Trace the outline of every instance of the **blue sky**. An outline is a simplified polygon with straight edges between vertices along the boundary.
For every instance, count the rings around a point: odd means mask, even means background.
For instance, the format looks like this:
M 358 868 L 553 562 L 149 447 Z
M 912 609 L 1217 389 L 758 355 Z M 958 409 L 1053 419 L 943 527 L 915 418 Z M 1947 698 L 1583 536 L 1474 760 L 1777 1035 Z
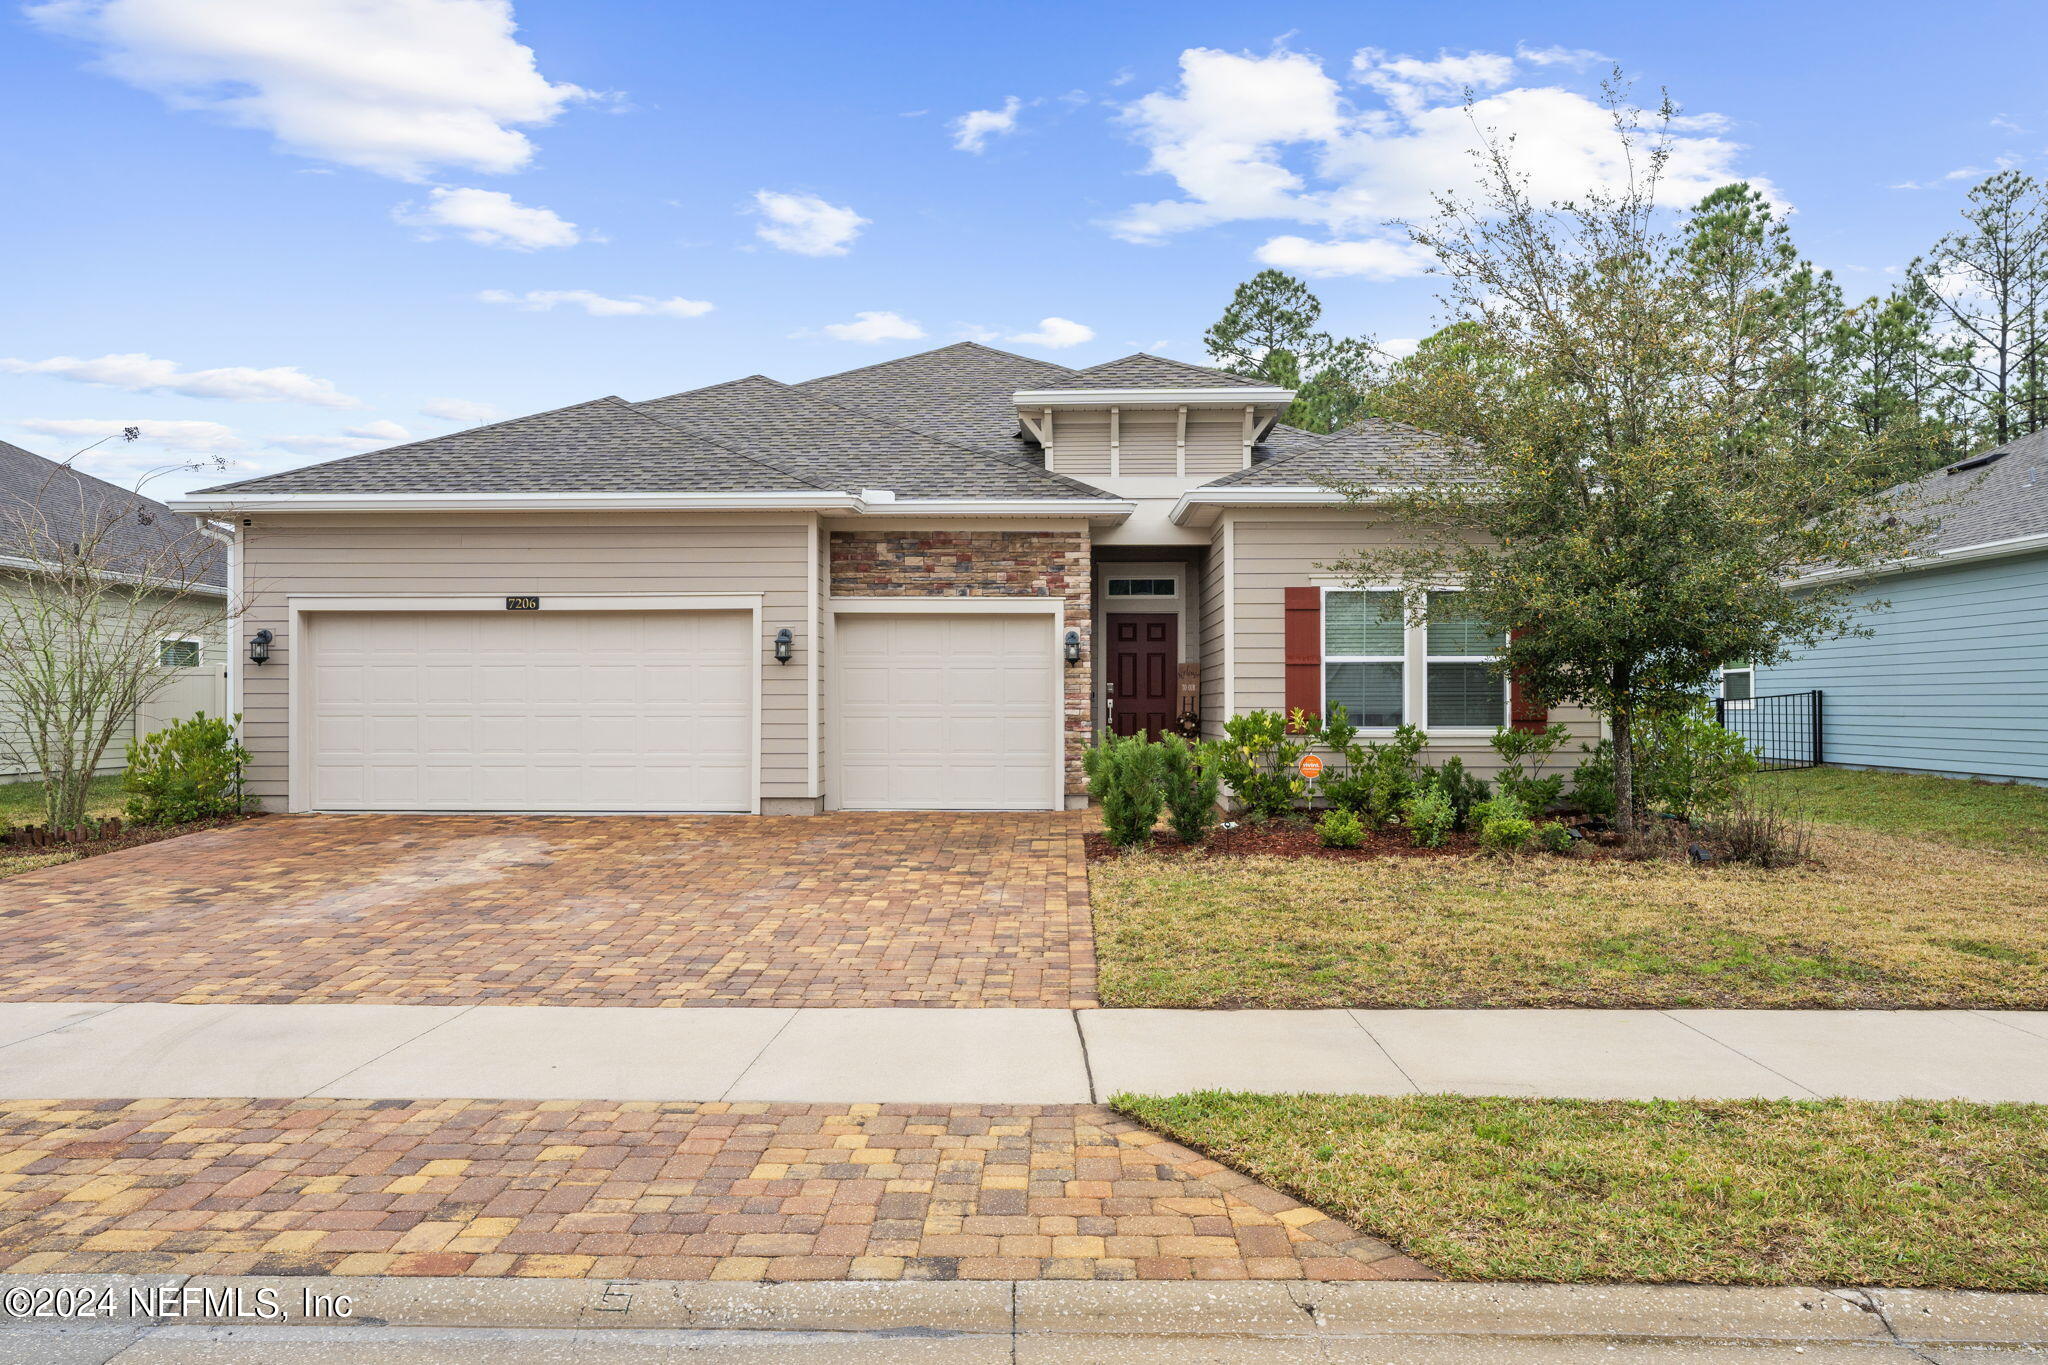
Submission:
M 1590 95 L 1611 59 L 1650 97 L 1665 86 L 1693 118 L 1679 162 L 1689 183 L 1761 178 L 1792 211 L 1797 241 L 1856 294 L 1872 292 L 1952 222 L 1964 191 L 1983 171 L 2048 162 L 2048 90 L 2037 74 L 2048 26 L 2039 4 L 1971 3 L 1940 14 L 1904 4 L 1566 4 L 702 5 L 616 0 L 60 0 L 0 16 L 0 165 L 9 211 L 0 215 L 0 436 L 59 457 L 123 423 L 144 426 L 142 443 L 103 447 L 81 463 L 113 478 L 208 455 L 265 471 L 597 396 L 647 397 L 754 372 L 795 380 L 970 337 L 1079 366 L 1146 348 L 1190 359 L 1233 285 L 1268 261 L 1311 273 L 1332 327 L 1398 341 L 1430 329 L 1434 288 L 1386 223 L 1462 176 L 1460 88 L 1472 86 L 1491 125 L 1518 133 L 1541 180 L 1567 189 L 1601 173 Z M 220 479 L 205 472 L 150 483 L 158 495 Z

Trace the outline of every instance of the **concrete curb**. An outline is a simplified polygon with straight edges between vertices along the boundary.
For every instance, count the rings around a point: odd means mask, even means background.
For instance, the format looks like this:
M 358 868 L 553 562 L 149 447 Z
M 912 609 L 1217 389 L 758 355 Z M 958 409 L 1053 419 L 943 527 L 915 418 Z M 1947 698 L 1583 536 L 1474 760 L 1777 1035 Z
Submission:
M 721 1332 L 1287 1338 L 1505 1338 L 1560 1341 L 2013 1346 L 2048 1347 L 2048 1295 L 1965 1291 L 1665 1285 L 1235 1282 L 868 1282 L 759 1283 L 371 1277 L 0 1275 L 0 1338 L 65 1325 L 127 1331 L 147 1327 L 325 1327 L 339 1329 L 545 1329 Z M 19 1312 L 22 1292 L 47 1305 L 111 1302 L 112 1312 L 40 1318 Z M 303 1311 L 308 1292 L 348 1304 L 348 1313 Z

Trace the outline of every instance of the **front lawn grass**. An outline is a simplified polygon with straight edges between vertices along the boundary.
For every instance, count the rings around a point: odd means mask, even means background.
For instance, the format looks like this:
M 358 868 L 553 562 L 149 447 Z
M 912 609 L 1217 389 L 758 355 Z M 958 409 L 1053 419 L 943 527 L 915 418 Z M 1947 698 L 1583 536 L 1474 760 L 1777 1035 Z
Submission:
M 1782 870 L 1528 855 L 1516 858 L 1328 860 L 1141 854 L 1093 862 L 1089 869 L 1103 1005 L 1118 1007 L 1201 1008 L 1418 1007 L 2048 1007 L 2048 858 L 1829 825 L 1816 833 L 1817 864 Z
M 43 823 L 43 783 L 39 781 L 0 782 L 0 826 Z M 87 814 L 97 818 L 121 814 L 125 800 L 120 773 L 94 778 L 88 790 Z
M 1209 1092 L 1168 1098 L 1116 1096 L 1115 1107 L 1148 1126 L 1394 1244 L 1452 1279 L 1930 1287 L 2048 1291 L 2048 1106 L 1920 1101 L 1607 1102 L 1449 1097 L 1260 1096 Z
M 1931 776 L 1821 768 L 1757 774 L 1751 781 L 1757 794 L 1781 798 L 1817 821 L 1854 826 L 1882 833 L 1927 838 L 1958 845 L 2048 856 L 2048 787 L 2011 783 L 1989 783 Z

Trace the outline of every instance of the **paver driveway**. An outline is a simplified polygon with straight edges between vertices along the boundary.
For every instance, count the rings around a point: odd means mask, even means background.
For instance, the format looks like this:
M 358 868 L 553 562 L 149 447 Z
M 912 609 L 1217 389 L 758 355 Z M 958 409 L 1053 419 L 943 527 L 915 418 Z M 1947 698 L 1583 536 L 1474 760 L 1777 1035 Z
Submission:
M 1093 1005 L 1095 976 L 1080 822 L 1073 814 L 914 814 L 772 817 L 273 816 L 22 875 L 0 882 L 0 999 L 262 1003 L 321 1001 L 440 1004 L 1068 1007 Z
M 9 1272 L 534 1276 L 676 1279 L 1431 1279 L 1433 1273 L 1393 1248 L 1098 1107 L 274 1100 L 0 1102 L 0 1267 Z

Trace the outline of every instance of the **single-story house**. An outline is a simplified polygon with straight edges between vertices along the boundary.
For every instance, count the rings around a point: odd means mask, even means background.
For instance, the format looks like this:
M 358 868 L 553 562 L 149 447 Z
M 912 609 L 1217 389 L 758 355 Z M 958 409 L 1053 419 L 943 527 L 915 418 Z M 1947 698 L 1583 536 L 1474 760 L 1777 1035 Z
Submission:
M 122 585 L 107 601 L 120 603 L 129 591 L 146 596 L 148 575 L 175 567 L 188 576 L 175 594 L 159 597 L 160 609 L 137 614 L 110 632 L 127 641 L 131 626 L 168 625 L 160 637 L 137 641 L 165 671 L 164 685 L 124 722 L 102 767 L 109 772 L 122 766 L 126 740 L 195 713 L 226 714 L 229 637 L 225 621 L 226 547 L 202 540 L 193 520 L 161 503 L 0 440 L 0 596 L 20 602 L 35 574 L 49 572 L 67 551 L 84 555 L 83 563 Z M 10 701 L 0 688 L 0 782 L 40 776 L 4 715 Z M 9 664 L 11 609 L 0 604 L 0 670 Z
M 1908 489 L 1907 514 L 1930 521 L 1930 530 L 1912 557 L 1890 567 L 1858 595 L 1858 623 L 1870 633 L 1831 640 L 1783 664 L 1724 672 L 1724 695 L 1745 707 L 1769 706 L 1757 699 L 1818 690 L 1824 718 L 1823 759 L 1828 765 L 2048 783 L 2048 431 L 2040 431 L 1964 459 L 1919 480 Z
M 1097 734 L 1192 728 L 1214 735 L 1231 713 L 1340 703 L 1375 732 L 1409 720 L 1483 770 L 1490 733 L 1510 718 L 1510 687 L 1486 666 L 1495 642 L 1460 619 L 1452 592 L 1429 627 L 1392 620 L 1322 566 L 1401 529 L 1331 493 L 1332 480 L 1396 477 L 1448 457 L 1436 437 L 1382 420 L 1319 436 L 1278 423 L 1293 394 L 1235 374 L 1141 354 L 1079 370 L 965 343 L 796 384 L 754 376 L 637 403 L 610 397 L 199 492 L 173 504 L 230 526 L 243 641 L 233 668 L 255 792 L 267 808 L 309 811 L 734 811 L 1056 809 L 1086 801 L 1080 757 Z M 1590 740 L 1591 716 L 1559 715 Z

